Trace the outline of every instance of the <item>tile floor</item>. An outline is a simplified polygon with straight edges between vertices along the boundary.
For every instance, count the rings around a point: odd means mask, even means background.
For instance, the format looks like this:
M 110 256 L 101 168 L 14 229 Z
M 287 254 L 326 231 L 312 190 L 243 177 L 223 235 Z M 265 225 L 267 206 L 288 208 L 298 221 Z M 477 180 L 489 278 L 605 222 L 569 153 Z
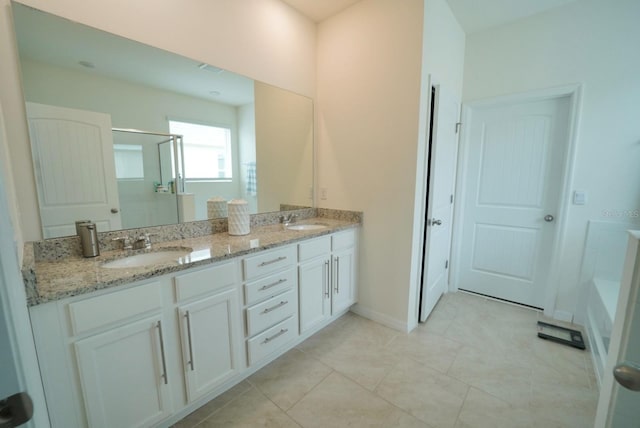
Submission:
M 174 428 L 247 427 L 472 427 L 476 428 L 557 427 L 587 428 L 593 426 L 598 392 L 589 353 L 536 338 L 536 320 L 543 318 L 538 312 L 459 292 L 443 296 L 428 320 L 410 334 L 404 334 L 350 313 L 341 318 L 247 379 L 176 424 Z

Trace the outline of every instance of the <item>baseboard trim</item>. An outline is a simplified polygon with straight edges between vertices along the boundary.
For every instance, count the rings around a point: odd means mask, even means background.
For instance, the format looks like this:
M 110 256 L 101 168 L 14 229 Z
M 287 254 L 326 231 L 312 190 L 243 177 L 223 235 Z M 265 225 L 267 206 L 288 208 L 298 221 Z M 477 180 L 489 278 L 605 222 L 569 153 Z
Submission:
M 370 308 L 365 307 L 359 304 L 355 304 L 351 309 L 351 311 L 358 315 L 376 322 L 398 331 L 405 333 L 409 333 L 408 322 L 403 322 L 387 315 L 376 311 Z

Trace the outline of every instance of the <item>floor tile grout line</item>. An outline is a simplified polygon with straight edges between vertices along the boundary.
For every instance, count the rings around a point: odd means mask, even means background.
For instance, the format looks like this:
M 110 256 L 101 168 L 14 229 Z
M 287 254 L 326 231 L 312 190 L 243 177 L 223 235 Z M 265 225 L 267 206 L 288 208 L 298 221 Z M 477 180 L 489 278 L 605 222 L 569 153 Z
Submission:
M 336 371 L 334 369 L 330 367 L 325 365 L 326 367 L 330 369 L 329 373 L 327 374 L 308 391 L 305 393 L 299 398 L 287 409 L 283 409 L 275 403 L 274 404 L 280 408 L 286 413 L 288 414 L 288 412 L 296 406 L 299 402 L 313 391 L 333 373 Z

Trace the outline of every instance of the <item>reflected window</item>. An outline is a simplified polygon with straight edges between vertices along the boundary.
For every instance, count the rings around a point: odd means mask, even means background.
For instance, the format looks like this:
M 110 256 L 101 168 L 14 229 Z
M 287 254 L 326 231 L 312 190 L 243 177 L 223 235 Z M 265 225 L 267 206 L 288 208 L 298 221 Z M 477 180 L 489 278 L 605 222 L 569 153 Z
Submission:
M 169 120 L 171 134 L 183 135 L 184 162 L 185 166 L 185 180 L 207 180 L 232 179 L 231 130 L 227 127 L 213 126 Z
M 116 178 L 122 180 L 127 179 L 131 180 L 140 179 L 144 179 L 144 169 L 142 145 L 118 144 L 114 144 L 114 158 L 115 162 Z

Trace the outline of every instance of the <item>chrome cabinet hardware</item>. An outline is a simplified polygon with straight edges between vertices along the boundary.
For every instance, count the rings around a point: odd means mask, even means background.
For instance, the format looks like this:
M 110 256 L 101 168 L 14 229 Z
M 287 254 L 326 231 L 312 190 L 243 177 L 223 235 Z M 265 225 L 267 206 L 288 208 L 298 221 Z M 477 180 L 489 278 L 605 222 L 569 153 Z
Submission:
M 272 260 L 263 262 L 258 265 L 260 267 L 272 264 L 286 259 L 288 257 L 284 256 L 281 256 L 277 258 Z
M 326 261 L 325 262 L 325 297 L 327 298 L 331 297 L 329 296 L 330 290 L 330 261 L 328 260 Z
M 114 214 L 118 213 L 119 211 L 119 209 L 117 208 L 111 208 L 110 212 Z
M 163 335 L 161 320 L 158 320 L 156 326 L 157 324 L 159 338 L 160 342 L 160 348 L 161 354 L 162 368 L 163 372 L 161 376 L 164 380 L 164 384 L 167 385 L 168 383 L 167 369 L 166 364 L 166 360 Z
M 187 310 L 184 315 L 186 319 L 187 325 L 188 346 L 189 354 L 189 360 L 187 364 L 190 366 L 192 372 L 195 370 L 194 365 L 194 358 L 193 353 L 192 340 L 191 321 L 190 312 Z
M 266 285 L 263 286 L 258 289 L 261 291 L 266 290 L 273 287 L 278 285 L 287 281 L 287 279 L 279 279 L 279 280 L 273 283 Z
M 264 339 L 263 344 L 269 343 L 271 341 L 284 334 L 288 332 L 288 329 L 281 329 L 279 332 L 272 336 Z
M 431 220 L 430 224 L 433 225 L 438 225 L 436 226 L 442 225 L 442 220 L 438 219 L 431 219 Z
M 264 314 L 268 313 L 285 305 L 288 304 L 288 301 L 281 301 L 281 302 L 274 306 L 269 308 L 264 309 L 262 313 Z
M 339 261 L 339 257 L 335 257 L 336 272 L 335 277 L 335 292 L 338 293 L 339 293 L 339 277 L 340 279 L 339 272 L 339 267 L 340 269 Z
M 544 220 L 547 222 L 552 222 L 554 220 L 554 216 L 549 214 L 547 214 L 546 216 L 545 214 Z

